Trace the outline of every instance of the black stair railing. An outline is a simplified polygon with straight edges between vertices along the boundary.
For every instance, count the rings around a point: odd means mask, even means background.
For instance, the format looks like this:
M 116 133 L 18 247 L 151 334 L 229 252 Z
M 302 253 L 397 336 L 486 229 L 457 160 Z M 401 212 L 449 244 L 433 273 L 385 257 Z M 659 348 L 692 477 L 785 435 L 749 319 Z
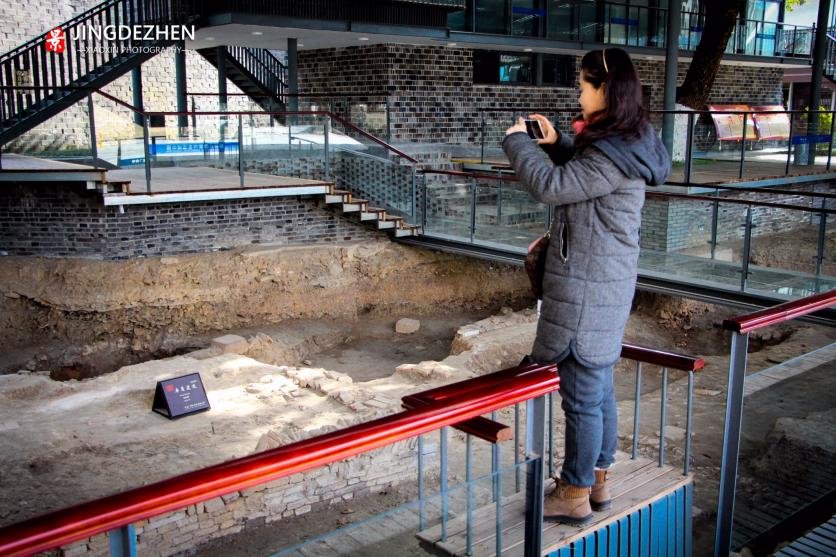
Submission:
M 265 88 L 283 102 L 286 91 L 287 75 L 287 68 L 282 62 L 266 49 L 260 49 L 238 46 L 226 46 L 227 55 L 243 67 Z
M 157 33 L 157 28 L 151 29 L 150 41 L 144 26 L 137 35 L 124 29 L 134 30 L 136 26 L 184 25 L 191 20 L 196 8 L 192 0 L 107 0 L 102 3 L 0 56 L 0 83 L 4 88 L 0 97 L 0 131 L 46 104 L 51 104 L 73 93 L 72 87 L 84 86 L 113 69 L 122 62 L 136 55 L 136 48 L 168 46 L 175 44 L 177 31 L 169 28 L 167 37 Z M 52 35 L 53 30 L 61 30 L 56 35 Z

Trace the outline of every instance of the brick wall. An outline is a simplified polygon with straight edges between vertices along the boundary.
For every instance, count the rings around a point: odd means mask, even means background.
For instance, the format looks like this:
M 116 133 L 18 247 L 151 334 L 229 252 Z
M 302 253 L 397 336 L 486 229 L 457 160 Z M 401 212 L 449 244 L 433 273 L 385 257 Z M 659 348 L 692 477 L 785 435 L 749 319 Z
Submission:
M 642 248 L 663 251 L 677 251 L 708 246 L 711 239 L 713 207 L 713 202 L 676 199 L 648 198 L 643 209 L 641 244 Z M 818 216 L 805 211 L 770 207 L 752 207 L 752 237 L 784 232 L 811 225 L 818 226 Z M 721 202 L 718 207 L 717 220 L 717 241 L 721 242 L 743 238 L 747 206 Z M 719 199 L 736 199 L 777 203 L 809 208 L 813 207 L 812 197 L 788 194 L 784 195 L 765 192 L 736 192 L 727 190 L 720 194 Z M 811 185 L 783 186 L 782 189 L 796 189 L 811 192 Z M 816 187 L 816 191 L 836 191 L 836 186 L 825 184 Z M 815 208 L 819 208 L 821 200 L 817 198 Z
M 83 185 L 52 183 L 35 185 L 9 184 L 0 190 L 0 250 L 12 255 L 63 256 L 120 259 L 213 251 L 260 243 L 307 244 L 379 237 L 379 232 L 341 217 L 325 208 L 320 200 L 298 197 L 265 198 L 124 206 L 124 213 L 116 207 L 103 207 L 98 192 L 85 190 Z
M 576 87 L 479 85 L 472 82 L 472 50 L 463 48 L 397 45 L 389 44 L 344 48 L 301 51 L 299 59 L 299 80 L 301 93 L 339 93 L 357 95 L 390 95 L 392 139 L 396 141 L 475 143 L 479 141 L 482 118 L 481 109 L 485 109 L 486 126 L 491 145 L 496 146 L 519 108 L 536 108 L 548 111 L 569 110 L 559 122 L 563 128 L 578 109 Z M 710 100 L 714 103 L 742 102 L 756 104 L 775 104 L 781 102 L 782 69 L 721 65 Z M 662 109 L 664 89 L 664 62 L 636 59 L 635 65 L 644 85 L 649 87 L 650 109 Z M 679 82 L 684 79 L 689 64 L 682 62 L 679 66 Z

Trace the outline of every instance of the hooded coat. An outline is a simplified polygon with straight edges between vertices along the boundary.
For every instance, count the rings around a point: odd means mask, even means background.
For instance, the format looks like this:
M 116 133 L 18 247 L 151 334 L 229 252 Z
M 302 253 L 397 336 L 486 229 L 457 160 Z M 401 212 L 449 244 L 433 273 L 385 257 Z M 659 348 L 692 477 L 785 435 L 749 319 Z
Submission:
M 612 365 L 620 357 L 621 345 L 635 290 L 639 252 L 639 230 L 646 185 L 661 185 L 670 172 L 670 157 L 651 126 L 647 125 L 637 137 L 606 136 L 580 151 L 575 151 L 572 140 L 562 134 L 554 145 L 543 145 L 542 151 L 524 132 L 513 133 L 504 138 L 503 147 L 520 181 L 536 201 L 556 206 L 550 230 L 551 238 L 546 257 L 542 302 L 535 340 L 531 355 L 537 362 L 560 362 L 571 353 L 579 363 L 592 369 Z M 544 149 L 554 164 L 550 164 L 543 156 Z

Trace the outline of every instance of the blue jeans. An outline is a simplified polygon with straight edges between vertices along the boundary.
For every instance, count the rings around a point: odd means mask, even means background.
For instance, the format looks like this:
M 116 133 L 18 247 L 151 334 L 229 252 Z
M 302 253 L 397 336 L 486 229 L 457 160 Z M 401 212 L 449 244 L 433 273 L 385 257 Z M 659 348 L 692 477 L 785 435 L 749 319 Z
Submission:
M 591 487 L 594 483 L 594 468 L 607 468 L 614 463 L 617 443 L 617 410 L 613 385 L 613 366 L 595 369 L 588 368 L 580 364 L 571 355 L 558 364 L 560 379 L 559 392 L 562 398 L 561 406 L 565 415 L 565 452 L 561 478 L 570 485 L 581 487 Z

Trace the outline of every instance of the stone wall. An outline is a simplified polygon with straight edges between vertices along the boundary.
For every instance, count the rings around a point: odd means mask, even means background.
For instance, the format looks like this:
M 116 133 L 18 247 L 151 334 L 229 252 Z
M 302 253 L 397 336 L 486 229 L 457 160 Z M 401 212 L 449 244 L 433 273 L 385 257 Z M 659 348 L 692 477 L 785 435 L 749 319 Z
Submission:
M 473 83 L 472 50 L 464 48 L 397 45 L 396 44 L 301 51 L 299 59 L 300 92 L 311 94 L 324 92 L 355 95 L 361 100 L 363 95 L 389 95 L 392 140 L 461 143 L 476 143 L 480 140 L 484 117 L 489 143 L 496 148 L 505 129 L 520 111 L 534 108 L 546 112 L 565 111 L 558 121 L 563 128 L 578 110 L 576 87 L 482 85 Z M 720 69 L 710 100 L 715 103 L 779 104 L 782 98 L 781 81 L 783 73 L 780 68 L 758 68 L 723 64 Z M 635 59 L 635 65 L 648 94 L 650 109 L 662 109 L 664 89 L 664 61 Z M 684 79 L 689 64 L 682 62 L 679 66 L 679 82 Z
M 0 191 L 0 250 L 11 255 L 34 255 L 122 259 L 213 251 L 261 243 L 297 245 L 379 237 L 380 233 L 369 227 L 354 223 L 324 208 L 323 200 L 298 196 L 124 206 L 124 212 L 113 206 L 104 206 L 98 193 L 77 184 L 50 183 L 46 184 L 9 184 Z
M 387 487 L 410 481 L 417 481 L 417 439 L 411 439 L 325 467 L 281 479 L 199 503 L 171 513 L 143 520 L 135 524 L 138 554 L 166 556 L 191 551 L 201 543 L 240 532 L 248 521 L 263 519 L 268 523 L 301 515 L 381 491 Z M 62 548 L 63 557 L 110 555 L 108 541 L 104 534 Z

